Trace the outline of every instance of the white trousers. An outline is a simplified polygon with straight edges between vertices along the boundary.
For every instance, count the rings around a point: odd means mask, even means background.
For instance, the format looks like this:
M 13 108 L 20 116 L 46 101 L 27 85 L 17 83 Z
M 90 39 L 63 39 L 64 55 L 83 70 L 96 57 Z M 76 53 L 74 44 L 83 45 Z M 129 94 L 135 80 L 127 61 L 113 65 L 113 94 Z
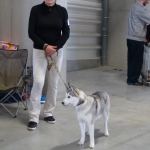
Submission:
M 32 121 L 39 123 L 39 118 L 41 106 L 41 100 L 42 90 L 44 85 L 45 77 L 47 66 L 47 60 L 45 56 L 45 51 L 36 49 L 33 49 L 33 85 L 30 97 L 29 112 L 29 122 Z M 49 72 L 48 70 L 48 81 L 46 95 L 46 100 L 44 106 L 44 117 L 52 116 L 54 110 L 56 106 L 57 88 L 59 77 L 59 76 L 54 66 L 52 66 Z M 58 51 L 58 56 L 55 62 L 57 66 L 59 71 L 61 70 L 61 66 L 63 57 L 63 49 L 61 49 Z M 56 57 L 57 53 L 56 53 L 52 55 L 52 57 Z M 50 63 L 51 63 L 51 59 L 49 58 L 48 58 Z

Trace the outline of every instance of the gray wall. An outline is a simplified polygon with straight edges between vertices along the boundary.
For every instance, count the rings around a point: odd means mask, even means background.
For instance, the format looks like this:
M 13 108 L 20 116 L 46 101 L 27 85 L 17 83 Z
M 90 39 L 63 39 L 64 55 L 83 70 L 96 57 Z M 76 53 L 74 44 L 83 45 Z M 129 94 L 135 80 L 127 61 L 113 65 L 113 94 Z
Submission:
M 10 42 L 18 43 L 20 49 L 28 49 L 29 54 L 28 61 L 28 65 L 31 66 L 32 64 L 32 53 L 33 45 L 32 41 L 28 38 L 28 23 L 30 11 L 32 6 L 43 2 L 45 0 L 0 0 L 0 40 L 2 40 Z M 65 55 L 66 49 L 66 45 L 64 48 L 64 58 L 62 66 L 62 70 L 61 72 L 62 76 L 66 81 L 66 53 Z M 65 88 L 62 82 L 60 80 L 59 85 L 59 92 L 60 94 L 65 92 Z M 67 0 L 57 0 L 57 3 L 63 5 L 61 6 L 67 7 Z
M 109 23 L 108 40 L 107 59 L 107 65 L 110 66 L 120 69 L 126 69 L 127 67 L 127 51 L 126 40 L 125 36 L 126 30 L 127 20 L 131 6 L 135 3 L 136 0 L 110 0 L 109 3 Z

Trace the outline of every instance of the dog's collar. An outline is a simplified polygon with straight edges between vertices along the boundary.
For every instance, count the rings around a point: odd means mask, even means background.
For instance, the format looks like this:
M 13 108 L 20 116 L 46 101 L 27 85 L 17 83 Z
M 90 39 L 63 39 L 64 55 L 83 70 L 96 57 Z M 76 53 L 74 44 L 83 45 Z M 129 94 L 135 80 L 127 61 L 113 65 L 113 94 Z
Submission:
M 84 103 L 86 101 L 84 101 L 80 99 L 77 105 L 78 106 Z
M 90 96 L 94 98 L 94 100 L 98 99 L 98 96 L 96 95 L 92 95 Z

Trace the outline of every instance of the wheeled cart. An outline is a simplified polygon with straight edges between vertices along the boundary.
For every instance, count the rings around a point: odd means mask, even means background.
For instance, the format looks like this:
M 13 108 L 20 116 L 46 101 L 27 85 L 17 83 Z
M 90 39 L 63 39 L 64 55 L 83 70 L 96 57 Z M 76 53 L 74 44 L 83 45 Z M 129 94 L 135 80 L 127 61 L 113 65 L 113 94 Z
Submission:
M 142 76 L 142 81 L 144 85 L 149 86 L 150 86 L 150 45 L 146 44 L 144 46 L 144 50 L 143 65 L 141 74 Z

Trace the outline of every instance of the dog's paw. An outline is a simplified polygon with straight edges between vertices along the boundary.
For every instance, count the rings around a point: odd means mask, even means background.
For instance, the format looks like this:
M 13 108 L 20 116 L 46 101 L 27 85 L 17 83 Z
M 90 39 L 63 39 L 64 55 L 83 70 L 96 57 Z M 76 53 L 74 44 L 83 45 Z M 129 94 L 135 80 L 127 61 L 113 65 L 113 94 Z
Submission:
M 77 144 L 79 145 L 83 145 L 84 143 L 84 141 L 80 140 Z
M 91 149 L 92 149 L 96 146 L 94 144 L 90 144 L 89 147 Z
M 107 137 L 110 135 L 108 134 L 110 133 L 106 132 L 103 134 Z

